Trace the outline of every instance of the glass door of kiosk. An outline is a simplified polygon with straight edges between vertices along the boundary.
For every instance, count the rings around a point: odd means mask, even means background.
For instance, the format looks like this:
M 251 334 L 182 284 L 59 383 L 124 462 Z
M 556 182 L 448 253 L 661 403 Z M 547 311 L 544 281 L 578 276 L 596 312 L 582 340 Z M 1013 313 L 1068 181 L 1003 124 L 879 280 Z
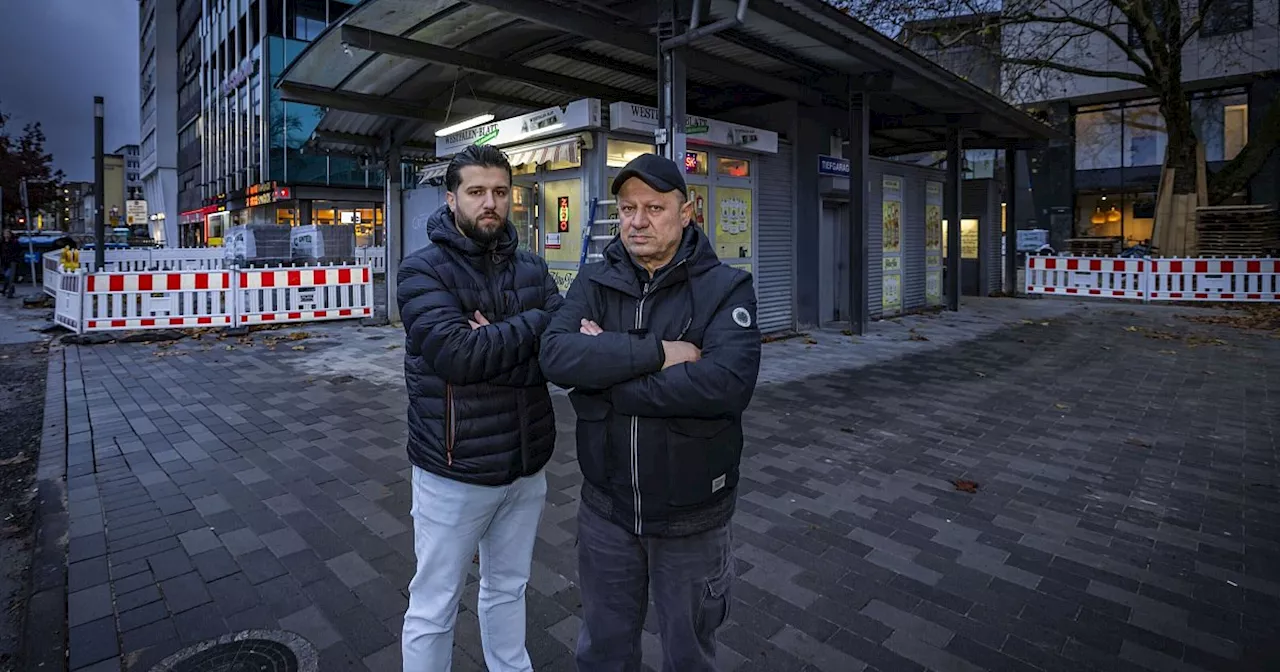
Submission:
M 540 254 L 539 235 L 536 204 L 537 200 L 537 184 L 520 184 L 513 184 L 511 198 L 510 219 L 515 227 L 518 235 L 520 249 L 536 254 Z

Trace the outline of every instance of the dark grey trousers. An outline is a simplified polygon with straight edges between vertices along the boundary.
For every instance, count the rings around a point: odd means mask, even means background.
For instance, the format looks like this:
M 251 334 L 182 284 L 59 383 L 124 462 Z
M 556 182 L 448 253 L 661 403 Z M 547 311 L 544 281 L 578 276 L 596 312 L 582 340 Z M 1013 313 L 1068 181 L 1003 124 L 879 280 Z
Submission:
M 641 669 L 641 634 L 651 592 L 655 606 L 663 652 L 663 672 L 712 672 L 716 670 L 715 632 L 727 620 L 734 569 L 729 524 L 696 535 L 672 538 L 638 537 L 580 504 L 578 515 L 579 578 L 583 607 L 576 657 L 578 672 L 635 672 Z

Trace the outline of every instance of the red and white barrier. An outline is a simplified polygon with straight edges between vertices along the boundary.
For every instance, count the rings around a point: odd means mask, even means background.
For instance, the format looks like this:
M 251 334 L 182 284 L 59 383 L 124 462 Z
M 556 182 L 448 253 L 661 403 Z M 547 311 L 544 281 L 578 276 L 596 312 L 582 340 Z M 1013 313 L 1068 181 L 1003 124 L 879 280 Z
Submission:
M 1159 301 L 1280 302 L 1280 260 L 1268 258 L 1206 259 L 1142 259 L 1097 257 L 1041 256 L 1028 256 L 1025 287 L 1028 294 L 1102 297 Z
M 1151 262 L 1144 259 L 1122 259 L 1075 257 L 1029 256 L 1026 277 L 1026 293 L 1097 296 L 1144 299 L 1146 290 L 1145 277 Z
M 373 312 L 372 270 L 366 266 L 327 266 L 295 268 L 90 273 L 83 269 L 62 272 L 57 276 L 55 322 L 76 332 L 170 328 L 247 326 L 255 324 L 347 319 L 370 316 Z
M 1149 294 L 1152 300 L 1207 301 L 1280 302 L 1280 261 L 1273 259 L 1158 259 L 1152 261 L 1153 267 Z
M 91 273 L 85 275 L 83 331 L 100 331 L 133 329 L 231 326 L 233 318 L 232 280 L 230 271 L 178 271 L 160 272 Z
M 236 312 L 238 325 L 344 319 L 372 316 L 373 310 L 372 271 L 367 265 L 294 269 L 253 269 L 237 271 Z

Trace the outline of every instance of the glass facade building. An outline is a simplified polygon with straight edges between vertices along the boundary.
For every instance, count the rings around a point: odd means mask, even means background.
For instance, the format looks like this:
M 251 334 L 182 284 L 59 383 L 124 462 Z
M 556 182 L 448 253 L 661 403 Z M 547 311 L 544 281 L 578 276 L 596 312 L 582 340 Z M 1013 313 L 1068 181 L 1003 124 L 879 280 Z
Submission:
M 246 223 L 291 225 L 346 224 L 355 227 L 358 244 L 380 244 L 384 179 L 381 169 L 352 157 L 331 155 L 311 149 L 306 144 L 326 111 L 318 106 L 282 101 L 275 85 L 286 68 L 329 25 L 339 20 L 359 0 L 203 0 L 199 52 L 199 117 L 181 132 L 180 146 L 199 145 L 199 180 L 197 184 L 201 197 L 198 209 L 183 212 L 184 242 L 217 246 L 228 227 Z

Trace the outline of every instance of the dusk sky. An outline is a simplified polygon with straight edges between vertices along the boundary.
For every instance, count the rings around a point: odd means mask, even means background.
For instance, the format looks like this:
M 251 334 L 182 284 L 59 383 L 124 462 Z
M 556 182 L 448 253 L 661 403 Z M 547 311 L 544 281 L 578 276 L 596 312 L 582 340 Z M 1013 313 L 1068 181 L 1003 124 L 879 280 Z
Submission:
M 139 68 L 138 19 L 138 0 L 0 0 L 0 108 L 11 116 L 7 131 L 16 136 L 26 122 L 41 121 L 47 137 L 46 151 L 53 153 L 55 167 L 64 170 L 68 180 L 89 181 L 93 179 L 93 96 L 100 95 L 106 98 L 105 151 L 112 152 L 121 145 L 139 142 Z

